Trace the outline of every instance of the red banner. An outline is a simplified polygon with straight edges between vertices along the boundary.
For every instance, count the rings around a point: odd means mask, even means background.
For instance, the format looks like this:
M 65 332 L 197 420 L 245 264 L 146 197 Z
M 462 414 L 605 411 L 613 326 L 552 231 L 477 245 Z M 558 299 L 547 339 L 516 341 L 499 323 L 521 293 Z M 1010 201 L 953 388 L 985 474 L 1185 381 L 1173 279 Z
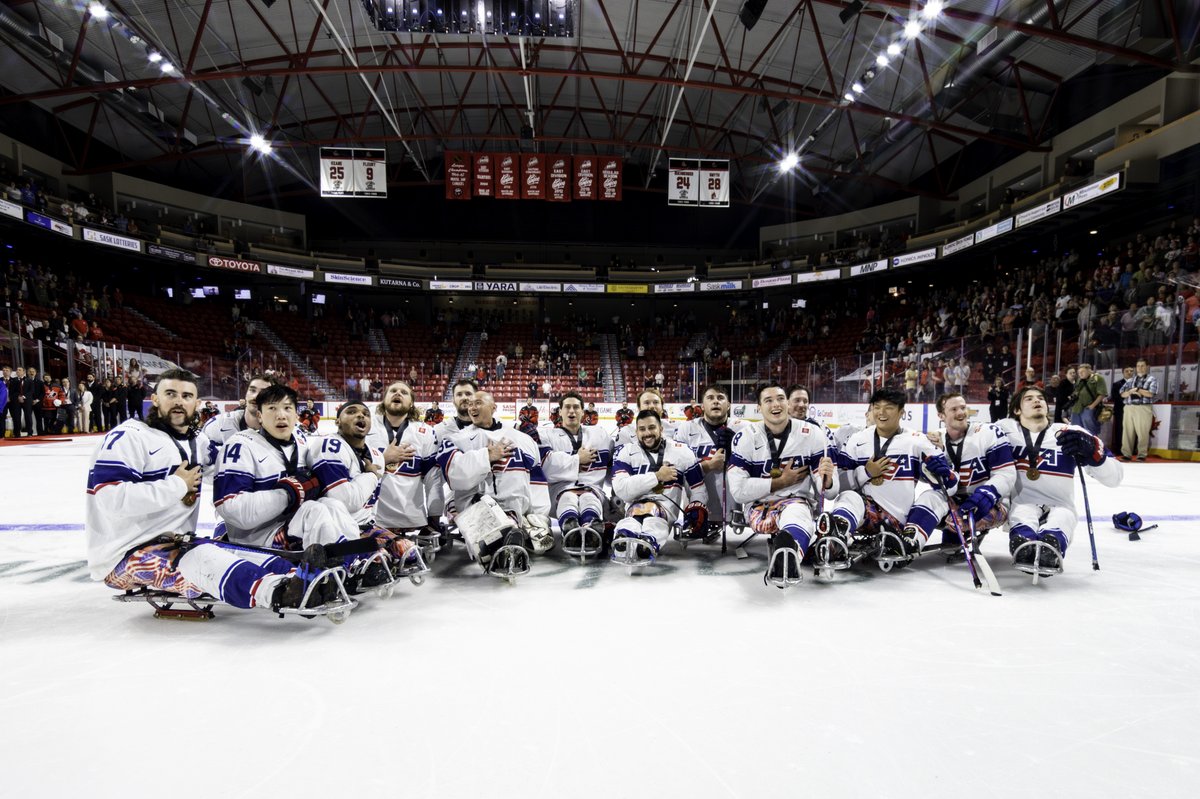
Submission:
M 498 177 L 494 196 L 498 199 L 519 199 L 521 195 L 519 162 L 517 154 L 509 153 L 495 154 L 495 161 L 498 165 L 497 170 Z
M 494 193 L 493 155 L 489 153 L 477 153 L 473 155 L 474 167 L 474 197 L 492 197 Z
M 599 159 L 601 184 L 599 194 L 599 199 L 620 201 L 622 197 L 622 158 L 607 156 Z
M 522 158 L 522 172 L 523 178 L 522 199 L 545 199 L 546 188 L 545 183 L 545 161 L 542 155 L 535 154 L 524 154 Z
M 571 164 L 572 160 L 570 156 L 550 156 L 548 160 L 549 166 L 549 174 L 547 200 L 554 202 L 569 202 L 572 198 L 572 175 Z
M 574 197 L 578 200 L 596 200 L 596 179 L 597 159 L 592 156 L 576 156 L 574 160 Z
M 446 151 L 445 156 L 445 178 L 446 198 L 450 200 L 471 200 L 471 156 L 467 153 Z

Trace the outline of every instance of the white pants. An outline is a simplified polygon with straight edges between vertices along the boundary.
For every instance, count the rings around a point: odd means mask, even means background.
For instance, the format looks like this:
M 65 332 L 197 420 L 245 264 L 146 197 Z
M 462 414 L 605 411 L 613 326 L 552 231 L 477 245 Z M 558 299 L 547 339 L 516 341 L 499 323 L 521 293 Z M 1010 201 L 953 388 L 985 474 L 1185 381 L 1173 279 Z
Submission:
M 591 490 L 582 490 L 569 488 L 559 493 L 556 501 L 555 514 L 560 523 L 572 517 L 579 519 L 587 512 L 598 521 L 602 521 L 604 517 L 601 497 Z
M 1044 511 L 1044 506 L 1029 504 L 1014 504 L 1009 511 L 1010 530 L 1029 537 L 1026 531 L 1031 531 L 1038 537 L 1044 532 L 1060 533 L 1066 544 L 1070 545 L 1078 519 L 1077 515 L 1071 508 L 1059 507 L 1050 508 L 1045 522 L 1039 523 Z

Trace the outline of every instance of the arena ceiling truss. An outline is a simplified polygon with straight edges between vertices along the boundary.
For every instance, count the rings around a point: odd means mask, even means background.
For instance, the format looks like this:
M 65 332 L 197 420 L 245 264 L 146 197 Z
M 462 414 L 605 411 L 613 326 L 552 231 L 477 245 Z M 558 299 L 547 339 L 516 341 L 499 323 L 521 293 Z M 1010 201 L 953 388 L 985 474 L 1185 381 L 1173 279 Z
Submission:
M 817 194 L 834 182 L 944 197 L 952 192 L 959 155 L 970 141 L 986 141 L 1017 152 L 1046 150 L 1046 122 L 1065 80 L 1099 63 L 1145 65 L 1167 71 L 1194 71 L 1195 13 L 1176 0 L 947 0 L 938 16 L 922 16 L 927 0 L 767 0 L 752 28 L 742 22 L 743 0 L 366 0 L 10 0 L 0 7 L 3 108 L 34 102 L 71 129 L 71 168 L 81 174 L 143 167 L 217 182 L 254 159 L 246 145 L 255 134 L 272 144 L 271 183 L 282 188 L 313 184 L 318 146 L 386 146 L 394 184 L 440 181 L 443 150 L 478 150 L 623 155 L 647 186 L 671 157 L 730 159 L 736 202 L 802 187 Z M 517 16 L 545 13 L 549 22 L 514 33 L 496 20 Z M 781 180 L 777 162 L 789 151 L 801 156 L 794 180 Z M 413 18 L 401 25 L 380 22 L 384 13 L 405 14 Z

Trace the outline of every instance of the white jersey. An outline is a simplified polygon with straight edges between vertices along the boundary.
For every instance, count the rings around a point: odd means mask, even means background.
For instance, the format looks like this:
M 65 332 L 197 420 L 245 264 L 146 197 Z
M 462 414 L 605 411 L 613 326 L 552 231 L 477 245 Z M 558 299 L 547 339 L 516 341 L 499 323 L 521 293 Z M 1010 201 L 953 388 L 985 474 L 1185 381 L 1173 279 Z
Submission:
M 875 458 L 875 426 L 870 426 L 851 436 L 838 454 L 838 467 L 851 473 L 849 481 L 857 490 L 897 519 L 903 521 L 911 508 L 916 495 L 917 482 L 921 477 L 922 462 L 929 457 L 945 458 L 944 454 L 934 446 L 924 434 L 900 428 L 891 438 L 879 441 L 880 455 L 885 454 L 894 464 L 880 485 L 873 484 L 865 468 L 866 461 Z M 957 487 L 951 487 L 952 494 Z
M 454 495 L 455 507 L 460 511 L 468 507 L 476 494 L 485 494 L 494 498 L 504 509 L 522 516 L 533 513 L 545 516 L 550 513 L 550 501 L 546 479 L 542 470 L 539 448 L 531 437 L 513 428 L 495 421 L 490 429 L 483 429 L 473 425 L 463 429 L 457 437 L 441 439 L 438 460 L 446 480 Z M 512 443 L 513 451 L 508 460 L 497 465 L 490 462 L 487 449 L 490 442 L 504 440 Z
M 275 446 L 262 431 L 243 430 L 233 435 L 224 446 L 214 486 L 215 503 L 218 516 L 225 522 L 227 537 L 231 542 L 259 546 L 271 546 L 273 537 L 289 520 L 288 508 L 291 497 L 289 490 L 276 486 L 280 480 L 289 475 L 304 479 L 308 466 L 306 446 L 293 438 L 285 447 Z
M 597 426 L 581 426 L 578 439 L 573 439 L 571 434 L 563 428 L 553 428 L 540 434 L 543 472 L 548 482 L 551 497 L 557 497 L 560 492 L 574 485 L 588 486 L 598 490 L 602 489 L 612 463 L 612 455 L 609 436 Z M 577 454 L 580 447 L 596 450 L 596 457 L 589 465 L 581 467 Z
M 639 442 L 622 446 L 614 456 L 612 481 L 615 495 L 627 505 L 640 499 L 661 495 L 683 508 L 687 503 L 686 495 L 690 493 L 691 499 L 707 505 L 708 498 L 702 471 L 696 456 L 688 446 L 677 441 L 663 439 L 660 450 L 654 454 L 653 463 L 650 455 Z M 677 479 L 665 484 L 660 484 L 655 472 L 663 465 L 673 465 L 678 473 Z
M 634 421 L 627 425 L 618 429 L 614 435 L 611 450 L 615 453 L 625 446 L 629 445 L 638 446 L 636 426 L 636 411 Z M 678 440 L 679 425 L 670 419 L 662 418 L 662 437 L 667 440 Z
M 846 444 L 852 436 L 862 431 L 862 427 L 850 424 L 843 424 L 834 430 L 830 431 L 830 435 L 837 449 L 840 450 L 844 448 Z
M 454 416 L 447 416 L 443 421 L 437 424 L 433 429 L 434 434 L 439 442 L 444 439 L 449 438 L 455 439 L 474 426 L 469 419 L 462 423 Z
M 828 456 L 833 458 L 837 455 L 829 446 L 828 439 L 820 426 L 792 419 L 781 446 L 776 442 L 778 458 L 773 453 L 770 433 L 763 422 L 746 423 L 734 438 L 728 474 L 730 494 L 734 501 L 743 504 L 772 501 L 795 497 L 800 497 L 815 503 L 818 496 L 814 474 L 822 458 Z M 771 491 L 771 470 L 788 462 L 809 468 L 810 476 L 775 492 Z M 838 495 L 838 479 L 832 479 L 832 486 L 823 493 L 828 500 Z
M 89 574 L 93 579 L 101 580 L 116 566 L 128 551 L 165 533 L 189 533 L 195 531 L 200 507 L 198 502 L 191 505 L 183 504 L 188 486 L 173 473 L 185 461 L 211 469 L 210 449 L 203 432 L 188 440 L 178 439 L 139 420 L 129 419 L 108 432 L 94 453 L 88 475 L 85 524 Z
M 1059 423 L 1050 424 L 1038 445 L 1040 434 L 1024 430 L 1017 419 L 1000 420 L 995 425 L 1005 436 L 1011 448 L 1016 466 L 1016 485 L 1012 502 L 1016 504 L 1066 508 L 1075 513 L 1075 485 L 1076 463 L 1074 459 L 1062 451 L 1057 439 L 1058 432 L 1073 426 Z M 1124 471 L 1116 458 L 1110 456 L 1099 466 L 1086 466 L 1087 473 L 1107 487 L 1117 487 L 1121 481 Z M 1030 442 L 1039 449 L 1036 459 L 1039 476 L 1037 480 L 1030 480 L 1027 475 L 1031 458 L 1024 432 L 1030 432 Z
M 951 464 L 959 472 L 959 497 L 967 497 L 976 487 L 987 484 L 1002 498 L 1011 496 L 1015 485 L 1016 473 L 1012 449 L 1006 436 L 997 425 L 976 423 L 969 426 L 965 436 L 960 442 L 951 442 L 945 430 L 942 431 L 942 448 Z
M 445 510 L 444 481 L 437 459 L 441 446 L 434 427 L 421 422 L 411 421 L 399 428 L 391 428 L 384 417 L 375 416 L 366 440 L 368 445 L 382 452 L 392 440 L 411 447 L 415 452 L 414 457 L 401 462 L 397 471 L 383 475 L 375 512 L 377 522 L 384 527 L 395 529 L 415 529 L 427 525 L 430 519 L 440 517 Z
M 340 504 L 361 527 L 371 524 L 374 520 L 381 481 L 374 473 L 363 470 L 360 459 L 367 458 L 383 471 L 383 454 L 381 449 L 372 446 L 370 441 L 366 442 L 361 450 L 356 451 L 339 433 L 324 437 L 310 437 L 307 446 L 307 462 L 311 464 L 311 473 L 320 482 L 320 499 L 327 501 L 334 501 Z
M 725 449 L 726 469 L 730 462 L 732 441 L 737 433 L 749 427 L 750 423 L 744 420 L 729 418 L 725 424 L 714 427 L 709 424 L 701 417 L 682 423 L 677 429 L 674 438 L 689 447 L 701 462 L 708 460 L 716 449 Z M 726 503 L 726 470 L 714 470 L 703 474 L 708 497 L 708 508 L 713 521 L 722 521 L 728 518 Z

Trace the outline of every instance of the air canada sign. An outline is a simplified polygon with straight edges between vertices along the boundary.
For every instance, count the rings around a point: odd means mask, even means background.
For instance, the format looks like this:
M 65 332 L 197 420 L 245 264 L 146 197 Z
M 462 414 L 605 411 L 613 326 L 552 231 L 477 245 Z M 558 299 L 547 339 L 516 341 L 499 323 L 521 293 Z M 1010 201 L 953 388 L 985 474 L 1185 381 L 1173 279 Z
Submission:
M 247 261 L 217 256 L 208 256 L 208 266 L 242 272 L 253 272 L 257 273 L 262 271 L 262 264 L 256 261 Z

